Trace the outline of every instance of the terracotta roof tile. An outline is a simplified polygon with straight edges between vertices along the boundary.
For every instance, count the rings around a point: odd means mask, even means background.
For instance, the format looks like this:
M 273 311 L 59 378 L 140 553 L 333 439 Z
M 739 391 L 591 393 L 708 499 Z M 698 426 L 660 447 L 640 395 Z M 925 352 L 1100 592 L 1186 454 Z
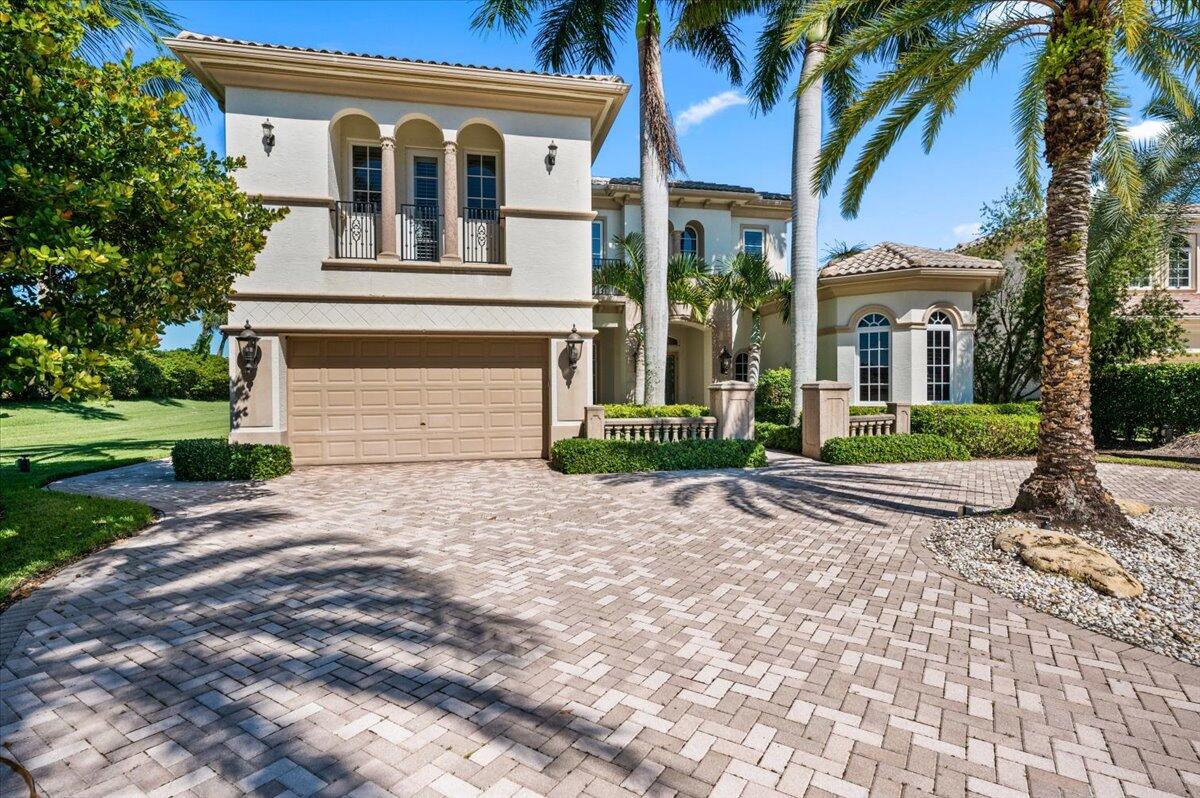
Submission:
M 1003 269 L 1003 264 L 998 261 L 965 255 L 958 252 L 932 249 L 889 242 L 883 242 L 860 253 L 833 261 L 820 270 L 823 277 L 834 277 L 895 271 L 917 268 L 952 269 Z
M 248 46 L 266 49 L 374 59 L 413 64 L 441 66 L 548 77 L 559 77 L 618 83 L 625 83 L 618 75 L 574 75 L 540 71 L 486 66 L 440 61 L 406 58 L 373 54 L 272 44 L 201 34 L 185 30 L 180 32 L 175 38 L 189 40 Z
M 733 193 L 756 194 L 765 199 L 781 201 L 790 201 L 790 194 L 777 192 L 760 191 L 751 187 L 703 181 L 683 180 L 672 180 L 668 182 L 669 188 Z M 593 185 L 600 186 L 617 185 L 640 186 L 640 177 L 614 177 L 612 178 L 593 178 Z

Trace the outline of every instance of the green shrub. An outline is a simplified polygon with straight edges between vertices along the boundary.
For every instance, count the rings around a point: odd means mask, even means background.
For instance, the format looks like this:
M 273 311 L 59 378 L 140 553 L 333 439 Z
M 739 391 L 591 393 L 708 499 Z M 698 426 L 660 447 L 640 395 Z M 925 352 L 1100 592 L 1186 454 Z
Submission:
M 689 404 L 678 404 L 655 406 L 649 406 L 633 404 L 604 404 L 606 418 L 648 418 L 701 417 L 709 415 L 709 408 L 703 405 Z
M 833 438 L 826 441 L 821 450 L 821 459 L 826 462 L 841 465 L 959 460 L 970 460 L 970 454 L 962 445 L 941 436 L 928 434 L 907 434 L 903 435 L 868 436 Z
M 292 457 L 290 448 L 283 445 L 245 444 L 230 443 L 221 438 L 183 440 L 176 442 L 171 452 L 176 480 L 186 481 L 241 480 L 264 480 L 282 476 L 292 471 Z
M 130 359 L 122 357 L 111 357 L 106 364 L 103 375 L 104 382 L 108 386 L 113 399 L 124 400 L 137 398 L 137 371 Z
M 224 357 L 213 355 L 198 355 L 188 350 L 173 350 L 164 352 L 138 352 L 131 358 L 136 374 L 135 380 L 138 396 L 142 398 L 155 398 L 220 399 L 229 397 L 228 363 Z
M 756 404 L 755 409 L 755 420 L 778 425 L 786 425 L 790 423 L 791 411 L 791 406 L 789 402 L 785 404 Z
M 755 439 L 762 443 L 766 448 L 798 453 L 802 451 L 802 427 L 768 422 L 755 422 Z
M 790 406 L 792 389 L 791 382 L 791 369 L 787 367 L 778 367 L 780 368 L 769 369 L 761 373 L 756 387 L 755 398 L 756 405 L 775 405 Z
M 1200 363 L 1152 363 L 1120 366 L 1093 377 L 1092 388 L 1093 423 L 1097 438 L 1105 441 L 1145 439 L 1159 441 L 1169 436 L 1200 432 Z
M 1037 450 L 1037 432 L 1040 418 L 1036 415 L 997 412 L 994 406 L 953 405 L 913 407 L 912 431 L 943 436 L 965 446 L 973 457 L 987 458 L 1019 456 L 1035 454 Z M 991 408 L 987 410 L 956 410 L 952 408 L 980 408 Z
M 661 443 L 649 441 L 603 440 L 574 438 L 557 441 L 551 448 L 551 467 L 565 474 L 612 473 L 759 467 L 766 464 L 765 449 L 757 441 L 735 440 L 689 440 Z

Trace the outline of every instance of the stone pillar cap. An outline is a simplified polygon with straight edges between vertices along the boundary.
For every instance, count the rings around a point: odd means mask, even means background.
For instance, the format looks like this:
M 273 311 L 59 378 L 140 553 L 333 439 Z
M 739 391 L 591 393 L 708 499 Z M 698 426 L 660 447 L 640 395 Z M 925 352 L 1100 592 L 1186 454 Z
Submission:
M 709 390 L 739 390 L 750 389 L 752 385 L 748 382 L 731 380 L 713 382 L 709 386 Z
M 804 384 L 801 389 L 851 389 L 851 384 L 844 382 L 823 380 Z

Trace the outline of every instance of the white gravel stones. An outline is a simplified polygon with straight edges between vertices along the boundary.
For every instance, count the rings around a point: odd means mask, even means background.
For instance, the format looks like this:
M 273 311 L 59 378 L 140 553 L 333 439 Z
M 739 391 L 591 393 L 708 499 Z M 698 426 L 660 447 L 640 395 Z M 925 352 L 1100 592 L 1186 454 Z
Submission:
M 1123 599 L 1102 595 L 1083 583 L 1063 576 L 1039 573 L 1026 566 L 1015 554 L 1006 553 L 992 546 L 995 533 L 1018 522 L 1003 515 L 977 515 L 940 522 L 924 541 L 939 563 L 961 574 L 964 578 L 1031 607 L 1108 636 L 1194 664 L 1200 664 L 1200 510 L 1177 508 L 1156 508 L 1148 514 L 1131 520 L 1135 530 L 1132 544 L 1116 544 L 1096 531 L 1071 529 L 1084 540 L 1108 552 L 1146 587 L 1139 598 Z

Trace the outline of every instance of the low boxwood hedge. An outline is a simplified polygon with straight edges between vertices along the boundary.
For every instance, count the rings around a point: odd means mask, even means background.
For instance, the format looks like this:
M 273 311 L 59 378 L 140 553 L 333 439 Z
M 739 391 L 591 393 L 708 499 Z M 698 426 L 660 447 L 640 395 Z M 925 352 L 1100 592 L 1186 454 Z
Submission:
M 241 480 L 267 480 L 292 472 L 292 455 L 289 446 L 279 445 L 229 443 L 221 438 L 183 440 L 176 442 L 172 450 L 172 459 L 176 480 L 186 481 Z
M 755 425 L 755 439 L 762 443 L 766 448 L 774 449 L 796 453 L 800 453 L 802 448 L 802 427 L 761 421 L 757 421 Z
M 1200 431 L 1200 363 L 1142 363 L 1125 365 L 1094 375 L 1092 382 L 1092 409 L 1094 429 L 1098 439 L 1110 442 L 1144 440 L 1159 442 L 1174 436 Z
M 957 460 L 961 461 L 970 460 L 970 455 L 966 448 L 960 444 L 941 436 L 929 434 L 904 434 L 900 435 L 868 436 L 832 438 L 825 442 L 821 451 L 821 459 L 828 463 L 843 465 L 878 463 L 894 463 Z
M 632 404 L 604 404 L 605 417 L 618 419 L 625 418 L 686 418 L 703 417 L 709 415 L 709 408 L 703 405 L 691 404 L 678 404 L 651 406 Z
M 1035 454 L 1037 450 L 1037 431 L 1040 418 L 1036 413 L 1030 414 L 1026 408 L 1030 403 L 1021 403 L 1014 405 L 938 405 L 913 407 L 911 431 L 944 436 L 965 446 L 972 456 L 981 458 L 1022 456 Z
M 551 448 L 551 467 L 565 474 L 612 473 L 759 467 L 766 464 L 765 450 L 760 442 L 745 440 L 689 440 L 661 443 L 649 441 L 632 441 L 613 439 L 586 439 L 575 438 L 557 441 Z

